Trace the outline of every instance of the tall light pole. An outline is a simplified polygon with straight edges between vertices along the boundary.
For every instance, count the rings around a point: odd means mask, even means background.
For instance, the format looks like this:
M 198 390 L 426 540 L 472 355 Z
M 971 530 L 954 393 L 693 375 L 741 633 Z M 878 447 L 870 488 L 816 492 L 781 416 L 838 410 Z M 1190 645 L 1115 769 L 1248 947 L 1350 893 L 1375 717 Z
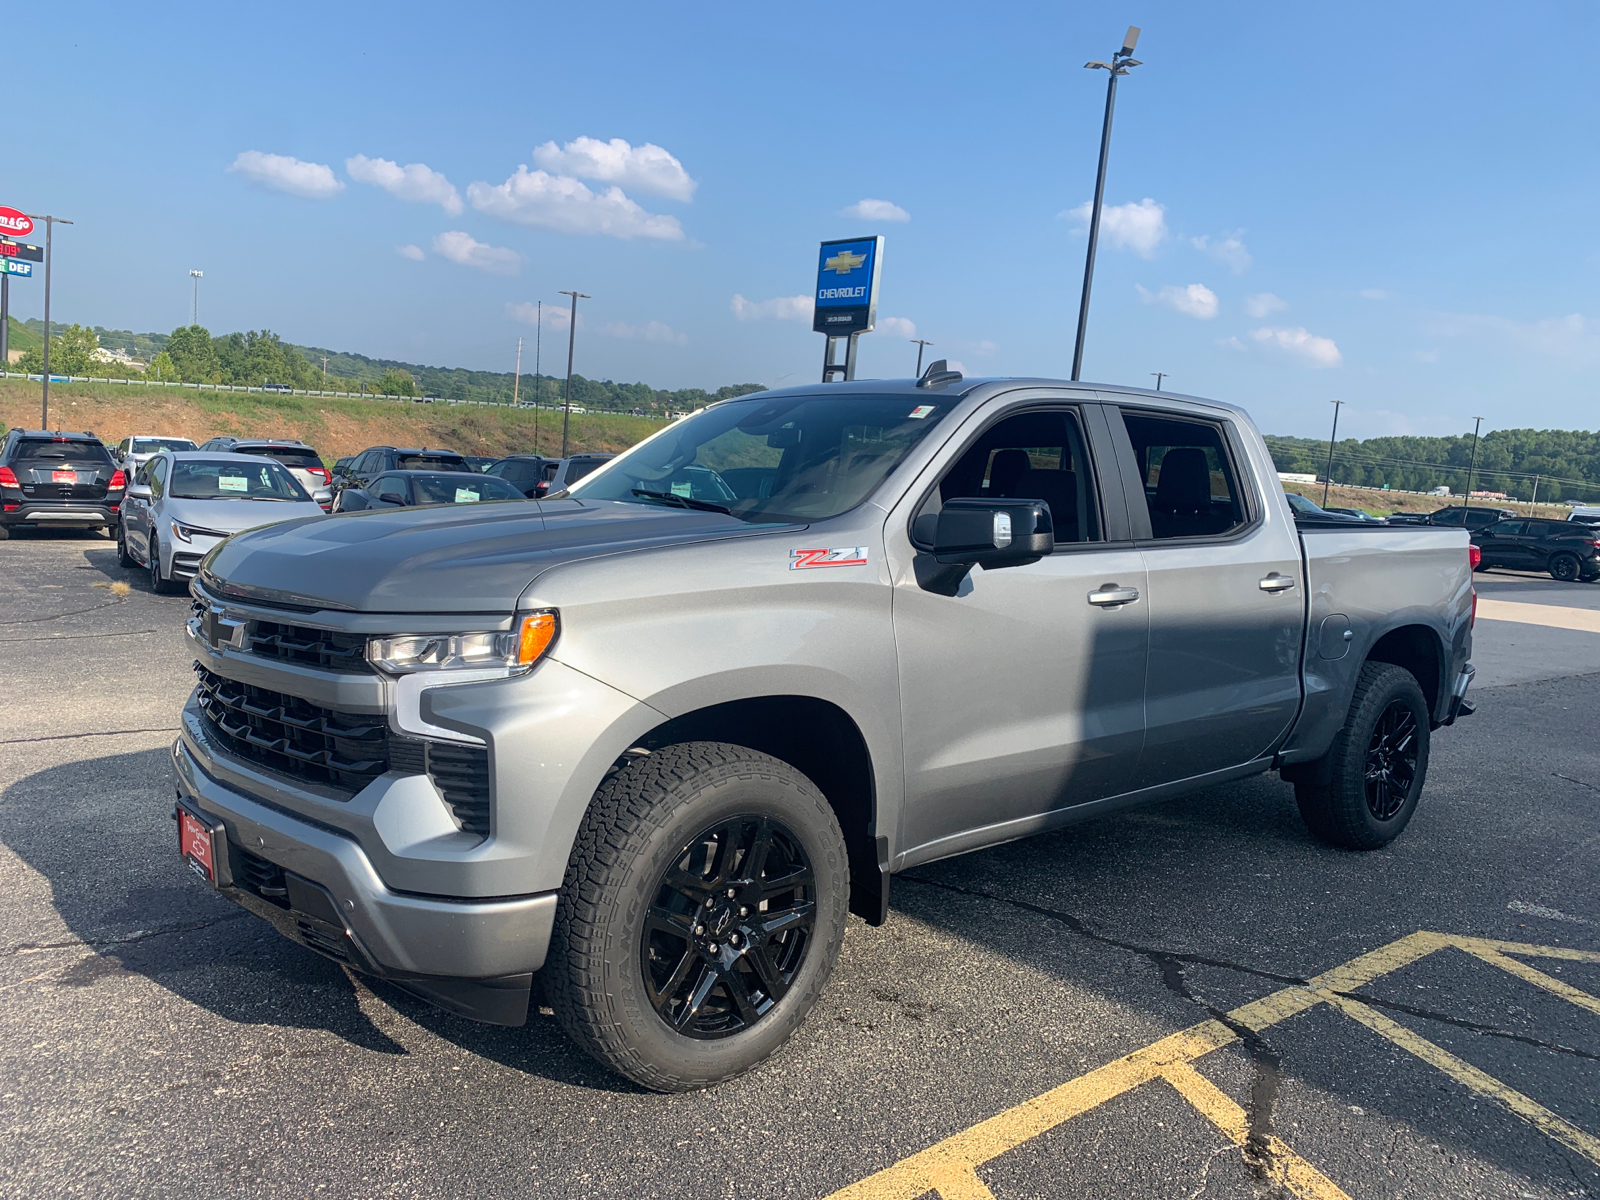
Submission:
M 1106 69 L 1109 73 L 1109 78 L 1092 211 L 1071 378 L 1074 382 L 1080 379 L 1087 320 L 1102 207 L 1117 79 L 1141 63 L 1131 57 L 1140 33 L 1139 27 L 1130 26 L 1122 46 L 1110 63 L 1092 62 L 1085 64 L 1085 69 Z
M 48 403 L 50 376 L 49 356 L 51 336 L 50 306 L 53 259 L 53 225 L 58 223 L 71 225 L 72 221 L 49 215 L 38 216 L 29 214 L 32 220 L 46 222 L 44 312 L 44 333 L 42 406 L 41 429 L 49 430 Z
M 323 378 L 324 390 L 326 390 L 327 376 L 327 365 L 329 360 L 328 356 L 321 356 L 321 360 L 323 369 Z
M 520 335 L 517 342 L 516 365 L 516 369 L 514 377 L 514 382 L 513 405 L 519 407 L 520 366 L 522 354 L 522 347 L 524 339 Z
M 542 301 L 538 301 L 536 307 L 536 365 L 534 399 L 535 416 L 534 425 L 534 454 L 539 454 L 539 403 L 541 394 L 540 377 L 540 354 L 542 346 Z
M 564 290 L 559 293 L 569 295 L 572 299 L 569 326 L 569 356 L 567 370 L 563 411 L 562 447 L 561 456 L 564 460 L 568 455 L 568 431 L 570 415 L 570 400 L 575 334 L 577 301 L 581 298 L 593 298 L 586 294 Z
M 919 346 L 917 359 L 916 376 L 920 379 L 922 372 L 922 366 L 923 354 L 926 347 L 933 345 L 931 341 L 920 339 L 911 339 L 911 341 Z
M 1159 392 L 1162 390 L 1162 380 L 1166 377 L 1168 377 L 1168 373 L 1160 372 L 1150 372 L 1156 379 L 1156 386 L 1155 390 Z
M 189 274 L 193 281 L 193 292 L 191 325 L 198 325 L 198 284 L 203 275 L 203 271 L 190 269 Z
M 1327 465 L 1325 473 L 1325 484 L 1323 500 L 1323 505 L 1325 508 L 1329 497 L 1329 490 L 1331 486 L 1331 473 L 1337 429 L 1337 425 L 1341 407 L 1345 402 L 1341 400 L 1330 401 L 1335 407 L 1332 430 L 1330 437 L 1329 451 Z
M 1472 487 L 1474 478 L 1476 453 L 1479 437 L 1479 430 L 1484 417 L 1474 417 L 1475 423 L 1469 468 L 1464 507 L 1470 508 L 1472 493 Z

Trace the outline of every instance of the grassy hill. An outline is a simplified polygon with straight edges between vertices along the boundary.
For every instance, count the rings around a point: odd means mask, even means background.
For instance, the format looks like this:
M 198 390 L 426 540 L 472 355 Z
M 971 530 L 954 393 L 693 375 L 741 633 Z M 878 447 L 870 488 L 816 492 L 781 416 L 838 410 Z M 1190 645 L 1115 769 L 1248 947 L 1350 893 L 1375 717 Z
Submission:
M 315 448 L 327 463 L 373 445 L 447 447 L 464 454 L 496 456 L 516 452 L 559 453 L 561 414 L 506 406 L 427 404 L 398 400 L 298 396 L 273 393 L 236 393 L 97 383 L 58 383 L 51 386 L 51 427 L 93 431 L 109 445 L 135 433 L 183 436 L 200 443 L 214 436 L 297 437 Z M 569 448 L 572 453 L 621 451 L 661 428 L 662 421 L 616 414 L 573 414 Z M 0 379 L 0 428 L 37 428 L 41 415 L 39 382 Z
M 38 332 L 11 315 L 8 319 L 9 329 L 9 349 L 27 351 L 41 347 L 43 342 L 42 321 Z

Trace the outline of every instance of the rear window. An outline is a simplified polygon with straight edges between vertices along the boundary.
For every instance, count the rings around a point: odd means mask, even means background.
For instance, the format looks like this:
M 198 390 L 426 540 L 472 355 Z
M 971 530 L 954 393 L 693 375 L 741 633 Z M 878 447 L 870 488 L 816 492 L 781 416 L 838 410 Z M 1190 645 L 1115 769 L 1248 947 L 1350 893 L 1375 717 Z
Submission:
M 574 461 L 569 465 L 567 480 L 569 484 L 575 482 L 596 470 L 608 460 L 589 460 L 585 461 Z
M 445 455 L 433 454 L 399 454 L 396 459 L 396 469 L 405 470 L 421 470 L 470 472 L 471 468 L 462 456 L 450 454 Z
M 71 439 L 23 439 L 18 442 L 13 461 L 44 460 L 68 460 L 76 462 L 110 463 L 110 456 L 103 444 L 98 441 Z
M 152 454 L 164 451 L 182 452 L 197 450 L 196 444 L 187 439 L 142 437 L 132 439 L 131 452 L 138 454 Z
M 453 504 L 500 500 L 523 500 L 523 494 L 500 478 L 487 476 L 463 477 L 456 475 L 420 475 L 412 477 L 417 504 Z
M 302 447 L 241 446 L 235 446 L 229 452 L 269 457 L 294 468 L 321 468 L 323 464 L 319 456 L 312 449 Z

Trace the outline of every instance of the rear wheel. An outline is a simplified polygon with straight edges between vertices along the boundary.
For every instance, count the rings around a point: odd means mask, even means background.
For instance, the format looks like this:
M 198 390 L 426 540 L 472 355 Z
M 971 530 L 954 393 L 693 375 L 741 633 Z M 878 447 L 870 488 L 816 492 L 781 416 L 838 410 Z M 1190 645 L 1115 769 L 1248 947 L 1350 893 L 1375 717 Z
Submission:
M 1383 847 L 1399 835 L 1410 821 L 1425 782 L 1430 742 L 1430 721 L 1426 700 L 1414 676 L 1399 666 L 1369 662 L 1362 667 L 1346 722 L 1322 763 L 1307 765 L 1306 775 L 1326 782 L 1296 782 L 1295 794 L 1300 813 L 1313 835 L 1329 844 L 1356 851 Z
M 548 999 L 566 1030 L 596 1059 L 636 1082 L 661 1092 L 705 1088 L 743 1073 L 776 1051 L 803 1021 L 830 975 L 843 938 L 848 900 L 848 868 L 842 832 L 827 801 L 808 779 L 786 763 L 742 747 L 705 742 L 672 746 L 635 760 L 610 777 L 596 795 L 580 831 L 561 892 L 545 979 Z
M 1548 571 L 1552 578 L 1564 582 L 1570 582 L 1576 580 L 1579 574 L 1579 562 L 1575 556 L 1567 553 L 1561 553 L 1552 557 L 1548 564 Z

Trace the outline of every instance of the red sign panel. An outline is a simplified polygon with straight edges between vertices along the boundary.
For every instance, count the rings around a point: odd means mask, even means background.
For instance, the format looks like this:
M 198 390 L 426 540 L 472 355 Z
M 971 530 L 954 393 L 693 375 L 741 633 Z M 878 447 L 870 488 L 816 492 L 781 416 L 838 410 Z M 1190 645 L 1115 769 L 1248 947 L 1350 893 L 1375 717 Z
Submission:
M 34 223 L 32 219 L 20 211 L 9 207 L 0 206 L 0 233 L 15 236 L 26 236 L 34 230 Z

